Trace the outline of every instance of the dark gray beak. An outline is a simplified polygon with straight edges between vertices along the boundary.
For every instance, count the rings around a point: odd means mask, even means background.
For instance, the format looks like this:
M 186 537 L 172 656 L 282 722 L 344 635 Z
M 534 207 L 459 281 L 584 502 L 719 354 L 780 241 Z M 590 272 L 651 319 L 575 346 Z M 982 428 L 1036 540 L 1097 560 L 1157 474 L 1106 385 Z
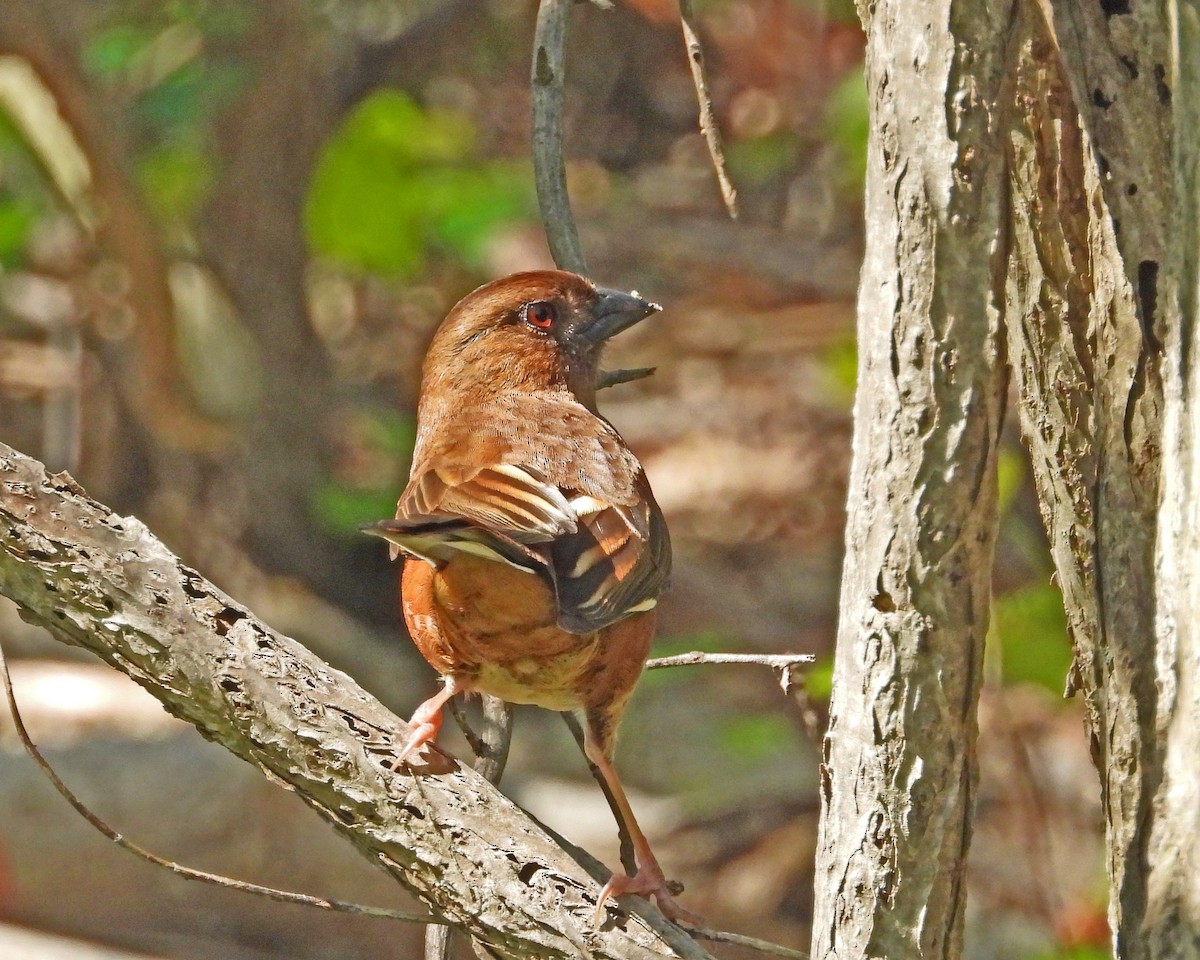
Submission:
M 661 307 L 634 294 L 597 287 L 598 300 L 591 309 L 590 314 L 576 330 L 579 335 L 594 345 L 598 345 L 654 313 L 661 311 Z

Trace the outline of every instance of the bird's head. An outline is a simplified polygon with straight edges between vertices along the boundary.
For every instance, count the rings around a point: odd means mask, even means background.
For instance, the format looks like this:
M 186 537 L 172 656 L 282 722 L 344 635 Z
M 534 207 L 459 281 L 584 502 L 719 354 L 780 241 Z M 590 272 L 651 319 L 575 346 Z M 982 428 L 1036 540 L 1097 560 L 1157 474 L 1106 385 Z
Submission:
M 585 405 L 594 408 L 602 349 L 610 338 L 662 308 L 637 295 L 598 287 L 588 280 L 570 272 L 546 270 L 513 274 L 480 287 L 457 303 L 437 330 L 426 357 L 424 375 L 426 389 L 437 383 L 441 390 L 453 390 L 456 385 L 466 389 L 570 389 Z

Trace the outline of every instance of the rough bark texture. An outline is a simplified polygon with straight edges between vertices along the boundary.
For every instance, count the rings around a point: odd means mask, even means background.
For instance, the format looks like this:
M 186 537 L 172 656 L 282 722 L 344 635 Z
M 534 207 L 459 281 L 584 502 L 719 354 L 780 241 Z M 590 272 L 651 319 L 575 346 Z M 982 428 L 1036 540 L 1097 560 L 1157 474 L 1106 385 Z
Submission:
M 868 253 L 860 297 L 862 350 L 848 546 L 818 879 L 815 955 L 907 957 L 957 955 L 961 872 L 971 780 L 972 710 L 992 523 L 990 458 L 999 408 L 991 303 L 1004 303 L 1006 347 L 1076 654 L 1069 687 L 1082 690 L 1106 811 L 1115 951 L 1119 958 L 1200 957 L 1200 789 L 1194 769 L 1200 750 L 1200 629 L 1193 614 L 1200 589 L 1200 465 L 1195 324 L 1200 297 L 1200 10 L 1195 3 L 1059 3 L 1037 0 L 1000 4 L 947 2 L 865 4 L 873 130 L 867 201 Z
M 823 812 L 817 858 L 813 957 L 953 957 L 961 950 L 964 866 L 975 777 L 976 706 L 988 612 L 995 517 L 995 455 L 1002 414 L 1005 380 L 995 287 L 1003 268 L 1001 237 L 1002 154 L 996 117 L 1008 3 L 893 0 L 864 6 L 871 130 L 866 201 L 868 240 L 859 298 L 859 381 L 847 537 L 830 727 L 825 743 Z
M 1196 776 L 1200 747 L 1200 587 L 1200 357 L 1197 353 L 1196 327 L 1200 305 L 1200 10 L 1194 2 L 1175 9 L 1177 60 L 1169 76 L 1174 131 L 1174 227 L 1165 251 L 1166 283 L 1162 294 L 1170 317 L 1165 339 L 1162 487 L 1157 562 L 1159 600 L 1155 665 L 1159 680 L 1158 712 L 1153 733 L 1160 741 L 1161 780 L 1155 797 L 1146 846 L 1147 906 L 1144 922 L 1151 957 L 1200 958 L 1200 777 Z
M 40 464 L 0 444 L 0 590 L 59 638 L 82 645 L 139 682 L 176 715 L 294 791 L 377 864 L 500 957 L 592 958 L 710 957 L 647 903 L 631 904 L 637 916 L 609 911 L 602 930 L 590 928 L 597 891 L 594 863 L 587 870 L 538 825 L 471 770 L 456 764 L 446 773 L 398 768 L 395 758 L 406 726 L 344 675 L 328 667 L 290 639 L 276 634 L 176 558 L 135 519 L 118 517 L 85 495 L 66 474 L 48 478 Z
M 1191 515 L 1196 410 L 1188 384 L 1196 275 L 1194 164 L 1196 151 L 1195 6 L 1168 4 L 1027 4 L 1019 7 L 1013 46 L 1014 114 L 1010 137 L 1011 241 L 1007 286 L 1009 348 L 1019 390 L 1022 429 L 1029 447 L 1075 650 L 1071 686 L 1082 689 L 1107 820 L 1112 922 L 1116 954 L 1122 958 L 1200 956 L 1196 887 L 1196 643 L 1189 615 L 1197 529 Z

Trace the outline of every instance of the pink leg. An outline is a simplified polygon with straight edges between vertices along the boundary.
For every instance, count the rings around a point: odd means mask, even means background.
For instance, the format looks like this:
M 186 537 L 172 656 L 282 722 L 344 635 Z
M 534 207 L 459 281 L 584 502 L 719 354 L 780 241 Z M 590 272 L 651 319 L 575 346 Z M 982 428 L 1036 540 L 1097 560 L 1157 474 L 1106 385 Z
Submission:
M 409 736 L 402 748 L 398 758 L 400 762 L 407 760 L 414 752 L 435 739 L 442 723 L 442 709 L 446 702 L 463 689 L 463 684 L 459 679 L 452 676 L 445 676 L 443 689 L 424 702 L 417 708 L 409 722 L 410 729 Z
M 606 899 L 630 893 L 638 894 L 648 899 L 651 895 L 657 900 L 659 908 L 669 919 L 697 926 L 702 924 L 701 918 L 685 909 L 675 901 L 663 872 L 645 836 L 637 822 L 615 769 L 596 741 L 588 724 L 585 740 L 585 755 L 599 769 L 609 788 L 630 834 L 638 867 L 636 875 L 631 877 L 614 873 L 600 893 L 593 919 L 593 926 L 598 928 Z

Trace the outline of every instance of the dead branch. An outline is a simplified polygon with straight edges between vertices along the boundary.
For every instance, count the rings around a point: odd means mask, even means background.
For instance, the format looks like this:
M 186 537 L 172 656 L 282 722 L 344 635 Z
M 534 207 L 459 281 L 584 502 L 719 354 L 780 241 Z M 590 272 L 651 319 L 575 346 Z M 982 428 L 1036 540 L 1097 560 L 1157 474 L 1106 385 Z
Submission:
M 618 908 L 609 907 L 603 927 L 594 931 L 590 923 L 603 871 L 583 855 L 570 853 L 479 775 L 440 754 L 428 766 L 411 768 L 395 761 L 407 727 L 348 677 L 326 665 L 293 640 L 276 633 L 174 556 L 137 519 L 120 517 L 89 497 L 65 474 L 48 476 L 41 464 L 0 443 L 0 591 L 18 604 L 27 620 L 46 626 L 56 638 L 85 647 L 144 686 L 172 713 L 290 789 L 376 863 L 445 918 L 502 957 L 707 958 L 711 956 L 646 902 L 632 896 L 621 905 L 632 913 L 617 926 Z
M 738 211 L 736 191 L 728 175 L 720 130 L 717 124 L 711 96 L 708 90 L 703 51 L 697 29 L 697 23 L 692 0 L 679 0 L 680 18 L 699 109 L 699 125 L 706 142 L 726 210 L 732 219 L 737 219 Z

